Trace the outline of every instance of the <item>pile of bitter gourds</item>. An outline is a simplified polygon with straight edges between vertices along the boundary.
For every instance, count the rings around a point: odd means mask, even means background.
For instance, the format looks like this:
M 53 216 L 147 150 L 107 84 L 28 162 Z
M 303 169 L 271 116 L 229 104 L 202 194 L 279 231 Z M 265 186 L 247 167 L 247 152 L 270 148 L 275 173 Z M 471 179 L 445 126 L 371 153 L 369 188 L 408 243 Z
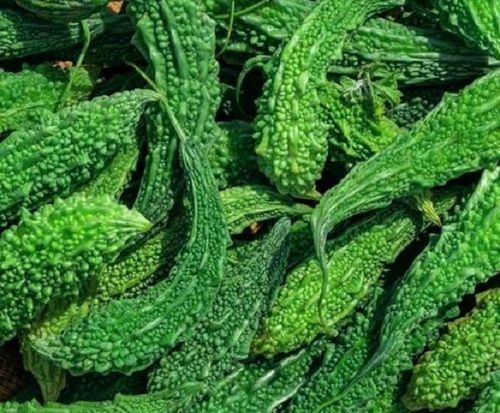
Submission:
M 0 0 L 0 346 L 18 347 L 29 381 L 0 404 L 0 413 L 399 413 L 417 411 L 500 413 L 500 1 L 487 0 Z

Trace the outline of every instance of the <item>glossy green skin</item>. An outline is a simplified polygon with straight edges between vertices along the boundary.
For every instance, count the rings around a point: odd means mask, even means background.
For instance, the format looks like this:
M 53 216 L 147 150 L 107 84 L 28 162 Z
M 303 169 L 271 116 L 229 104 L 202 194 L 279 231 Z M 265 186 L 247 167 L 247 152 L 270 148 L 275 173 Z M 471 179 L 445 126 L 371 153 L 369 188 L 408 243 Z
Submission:
M 15 0 L 17 5 L 43 18 L 58 22 L 65 22 L 78 21 L 87 18 L 93 13 L 106 6 L 109 0 Z
M 132 0 L 126 9 L 136 28 L 134 43 L 149 63 L 153 81 L 166 97 L 170 107 L 184 131 L 193 140 L 204 144 L 214 142 L 219 132 L 215 122 L 215 115 L 220 102 L 220 88 L 218 80 L 218 65 L 215 59 L 215 23 L 203 13 L 199 4 L 193 0 L 154 1 L 144 0 Z M 136 208 L 155 223 L 164 220 L 173 203 L 172 183 L 177 143 L 176 134 L 166 113 L 158 107 L 152 108 L 147 117 L 148 154 L 145 171 L 136 203 Z
M 65 201 L 57 200 L 54 205 L 49 205 L 33 214 L 24 214 L 21 224 L 4 231 L 0 238 L 0 250 L 2 265 L 0 277 L 3 292 L 0 301 L 0 345 L 12 337 L 18 329 L 26 327 L 48 302 L 54 299 L 78 295 L 79 290 L 102 263 L 110 259 L 124 246 L 128 239 L 150 229 L 150 223 L 137 212 L 129 210 L 106 197 L 86 198 L 76 196 Z M 29 284 L 29 289 L 23 286 Z
M 247 228 L 253 224 L 281 217 L 281 216 L 298 217 L 311 212 L 311 208 L 306 205 L 295 202 L 290 198 L 284 196 L 274 191 L 272 187 L 257 185 L 244 185 L 246 186 L 235 187 L 224 190 L 220 193 L 228 223 L 228 229 L 231 234 L 240 234 Z
M 0 61 L 44 53 L 75 46 L 83 42 L 84 38 L 82 27 L 80 23 L 58 24 L 52 23 L 22 11 L 7 9 L 0 9 Z M 121 24 L 123 16 L 109 16 L 96 14 L 88 19 L 89 30 L 92 38 L 103 33 L 108 25 Z
M 500 14 L 500 4 L 495 0 L 478 1 L 470 0 L 453 0 L 441 1 L 433 0 L 432 2 L 439 11 L 443 26 L 449 30 L 459 34 L 465 39 L 471 43 L 487 51 L 500 59 L 500 28 L 498 21 Z
M 44 121 L 27 129 L 15 131 L 0 143 L 0 226 L 18 218 L 22 207 L 34 209 L 58 197 L 64 197 L 79 189 L 98 175 L 124 147 L 137 145 L 136 129 L 146 103 L 156 98 L 150 91 L 136 90 L 99 98 L 64 109 L 56 114 L 48 116 Z
M 280 192 L 303 198 L 316 198 L 315 181 L 320 177 L 327 155 L 327 125 L 321 120 L 317 89 L 324 81 L 330 60 L 340 54 L 344 42 L 350 33 L 363 23 L 372 14 L 383 10 L 397 4 L 397 0 L 362 0 L 353 5 L 340 0 L 324 0 L 319 2 L 286 44 L 274 55 L 270 68 L 269 79 L 265 84 L 263 94 L 258 103 L 258 116 L 255 122 L 257 144 L 256 149 L 261 170 L 265 173 Z
M 500 413 L 500 372 L 496 372 L 493 376 L 490 382 L 484 388 L 475 404 L 473 409 L 471 413 Z
M 213 173 L 220 189 L 225 189 L 229 187 L 262 182 L 264 177 L 260 173 L 257 163 L 257 158 L 254 154 L 254 149 L 253 130 L 250 124 L 238 121 L 218 123 L 222 132 L 209 148 L 209 158 Z
M 223 282 L 212 309 L 198 325 L 191 340 L 186 341 L 180 350 L 171 352 L 163 357 L 159 365 L 153 372 L 147 389 L 154 392 L 163 391 L 172 398 L 179 398 L 186 402 L 212 388 L 214 384 L 237 367 L 237 361 L 248 356 L 251 339 L 254 335 L 263 312 L 267 309 L 266 303 L 269 296 L 273 295 L 285 271 L 288 252 L 287 238 L 290 225 L 288 219 L 283 219 L 262 239 L 228 252 L 228 264 Z
M 500 289 L 486 291 L 477 297 L 477 307 L 468 315 L 449 324 L 447 333 L 430 345 L 430 350 L 426 352 L 415 367 L 404 400 L 405 406 L 411 410 L 430 409 L 440 409 L 448 407 L 456 407 L 462 398 L 471 398 L 480 389 L 489 382 L 493 373 L 500 368 Z
M 343 52 L 343 58 L 332 63 L 329 68 L 329 73 L 355 75 L 364 67 L 371 65 L 374 77 L 384 77 L 388 74 L 393 74 L 399 83 L 408 85 L 423 84 L 436 84 L 474 78 L 482 75 L 495 68 L 500 66 L 500 61 L 472 47 L 467 47 L 456 37 L 439 30 L 404 25 L 396 22 L 381 18 L 373 18 L 355 32 L 346 43 Z
M 54 112 L 61 105 L 71 105 L 88 98 L 94 86 L 94 76 L 85 69 L 81 69 L 76 73 L 72 70 L 64 70 L 47 65 L 40 65 L 32 67 L 25 67 L 22 71 L 15 73 L 4 72 L 0 71 L 0 88 L 2 97 L 0 101 L 0 132 L 11 131 L 21 128 L 24 124 L 30 121 L 36 121 L 39 116 L 43 116 L 44 111 Z M 62 94 L 66 87 L 71 73 L 74 73 L 74 81 L 72 87 L 67 96 L 66 102 L 60 102 Z
M 447 95 L 439 105 L 422 121 L 409 131 L 401 134 L 395 142 L 367 161 L 357 165 L 339 184 L 327 192 L 313 212 L 311 220 L 316 251 L 322 267 L 323 275 L 327 275 L 327 259 L 325 248 L 327 236 L 339 223 L 357 214 L 386 206 L 396 199 L 415 194 L 420 190 L 442 184 L 467 172 L 481 169 L 500 159 L 500 101 L 498 93 L 500 89 L 500 69 L 472 83 L 456 95 Z M 453 151 L 443 150 L 453 146 Z
M 128 373 L 145 369 L 180 341 L 186 339 L 193 333 L 195 325 L 210 309 L 222 280 L 228 236 L 225 219 L 213 176 L 205 154 L 190 143 L 182 142 L 180 147 L 182 164 L 186 175 L 188 190 L 188 211 L 191 224 L 189 239 L 177 258 L 175 267 L 167 280 L 162 281 L 137 298 L 116 300 L 93 311 L 85 318 L 73 324 L 60 336 L 40 344 L 36 349 L 43 355 L 75 373 L 82 373 L 92 371 L 103 373 L 114 371 Z
M 310 342 L 319 334 L 335 335 L 342 322 L 370 293 L 382 275 L 387 265 L 393 262 L 398 256 L 429 224 L 418 211 L 400 205 L 396 205 L 388 209 L 381 211 L 358 224 L 350 227 L 343 235 L 328 244 L 328 269 L 329 273 L 327 294 L 322 304 L 322 318 L 319 313 L 318 302 L 321 292 L 322 284 L 321 269 L 315 256 L 310 256 L 289 273 L 269 316 L 264 321 L 260 332 L 253 343 L 253 351 L 269 357 L 281 352 L 288 352 Z M 437 212 L 443 214 L 455 204 L 462 191 L 447 191 L 433 195 Z

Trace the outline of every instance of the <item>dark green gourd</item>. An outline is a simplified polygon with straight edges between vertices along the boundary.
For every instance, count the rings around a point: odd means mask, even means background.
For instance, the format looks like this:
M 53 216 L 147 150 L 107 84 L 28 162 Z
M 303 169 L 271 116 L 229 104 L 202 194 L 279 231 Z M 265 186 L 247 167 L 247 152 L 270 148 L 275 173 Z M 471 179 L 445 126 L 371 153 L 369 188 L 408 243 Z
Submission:
M 58 22 L 65 22 L 78 21 L 88 17 L 100 9 L 105 7 L 109 0 L 15 0 L 19 6 L 43 18 Z

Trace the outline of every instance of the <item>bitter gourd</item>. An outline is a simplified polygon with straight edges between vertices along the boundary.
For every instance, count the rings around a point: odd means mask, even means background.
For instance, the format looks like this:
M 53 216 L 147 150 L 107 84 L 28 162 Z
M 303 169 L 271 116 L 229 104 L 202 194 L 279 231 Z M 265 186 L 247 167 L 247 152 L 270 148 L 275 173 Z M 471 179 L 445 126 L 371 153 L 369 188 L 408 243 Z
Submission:
M 341 323 L 371 291 L 382 275 L 385 267 L 396 259 L 402 250 L 410 244 L 429 224 L 418 211 L 401 205 L 395 205 L 390 208 L 382 211 L 349 228 L 345 233 L 328 244 L 328 293 L 321 304 L 323 317 L 319 312 L 317 303 L 321 293 L 321 269 L 315 256 L 309 257 L 289 273 L 269 316 L 264 320 L 261 331 L 254 341 L 253 351 L 271 356 L 277 353 L 290 351 L 313 340 L 319 334 L 335 335 Z M 462 189 L 433 194 L 437 211 L 442 215 L 455 204 L 461 195 Z
M 500 4 L 494 0 L 485 1 L 463 0 L 453 0 L 443 1 L 433 0 L 432 3 L 439 10 L 442 24 L 446 28 L 461 35 L 465 39 L 483 49 L 488 51 L 495 56 L 500 59 L 500 26 L 498 23 L 498 17 L 500 14 Z
M 495 289 L 483 293 L 477 296 L 477 306 L 470 314 L 449 324 L 447 333 L 430 346 L 430 350 L 424 354 L 414 369 L 412 378 L 405 396 L 403 400 L 406 407 L 411 410 L 428 409 L 440 409 L 448 407 L 456 407 L 461 399 L 472 397 L 477 389 L 481 389 L 491 378 L 492 373 L 500 368 L 500 289 Z
M 36 348 L 42 355 L 58 363 L 64 368 L 77 373 L 92 371 L 103 373 L 113 371 L 128 373 L 144 369 L 179 342 L 192 334 L 197 323 L 210 309 L 221 282 L 228 236 L 225 219 L 215 182 L 206 157 L 202 151 L 191 142 L 182 140 L 180 147 L 181 159 L 188 183 L 189 214 L 191 225 L 189 239 L 177 258 L 177 262 L 169 278 L 157 284 L 135 299 L 115 300 L 90 312 L 89 316 L 71 325 L 61 336 L 39 343 Z
M 219 131 L 215 123 L 215 115 L 220 102 L 220 89 L 218 79 L 218 65 L 215 59 L 215 24 L 201 9 L 201 5 L 192 0 L 157 1 L 139 0 L 131 0 L 127 10 L 136 28 L 134 43 L 149 63 L 155 84 L 166 96 L 169 101 L 169 106 L 190 139 L 206 144 L 214 141 Z M 136 208 L 155 223 L 164 219 L 172 206 L 173 198 L 171 187 L 177 143 L 175 138 L 176 134 L 168 117 L 159 107 L 154 107 L 147 116 L 148 156 L 143 179 L 136 203 Z
M 54 205 L 49 205 L 34 214 L 25 213 L 20 225 L 11 228 L 2 233 L 0 239 L 2 260 L 1 279 L 3 293 L 0 299 L 0 343 L 4 342 L 12 336 L 16 330 L 26 327 L 51 299 L 78 294 L 78 289 L 87 281 L 94 270 L 106 260 L 112 258 L 128 239 L 151 228 L 149 222 L 137 212 L 129 210 L 105 197 L 86 198 L 82 197 L 73 197 L 65 201 L 57 200 Z
M 65 22 L 78 21 L 88 17 L 102 8 L 108 3 L 108 0 L 15 0 L 17 5 L 43 18 L 58 22 Z
M 324 0 L 319 2 L 286 44 L 275 55 L 270 67 L 270 75 L 258 104 L 259 112 L 255 123 L 256 127 L 257 151 L 261 168 L 280 192 L 307 198 L 316 198 L 315 181 L 320 177 L 327 154 L 326 136 L 327 130 L 319 115 L 317 89 L 325 79 L 328 65 L 331 59 L 339 55 L 346 37 L 372 14 L 398 4 L 397 0 L 380 1 L 376 0 L 364 0 L 351 5 L 339 0 Z
M 269 187 L 258 185 L 244 185 L 246 186 L 235 187 L 224 190 L 220 193 L 228 224 L 228 229 L 231 234 L 238 234 L 244 231 L 248 227 L 255 223 L 277 218 L 282 216 L 297 217 L 311 212 L 311 208 L 306 205 L 295 202 L 291 199 L 279 194 Z
M 489 383 L 485 387 L 481 393 L 473 408 L 472 413 L 500 413 L 500 371 L 495 373 Z
M 85 69 L 80 69 L 77 73 L 73 73 L 73 82 L 71 90 L 66 96 L 66 102 L 60 102 L 64 90 L 74 69 L 66 70 L 45 65 L 38 65 L 33 67 L 25 66 L 21 72 L 13 73 L 0 71 L 0 87 L 2 95 L 0 102 L 0 132 L 16 130 L 28 121 L 36 121 L 39 113 L 45 111 L 54 112 L 61 105 L 71 105 L 87 98 L 92 91 L 95 81 L 94 73 Z
M 128 146 L 137 146 L 136 129 L 146 103 L 157 99 L 151 91 L 143 90 L 136 90 L 99 98 L 68 108 L 48 117 L 40 125 L 33 125 L 28 129 L 22 129 L 14 132 L 0 143 L 0 226 L 17 218 L 22 207 L 33 209 L 56 198 L 67 196 L 87 183 L 102 171 L 116 155 Z
M 185 342 L 180 350 L 171 352 L 162 358 L 159 366 L 154 370 L 149 383 L 149 391 L 163 391 L 171 397 L 175 395 L 186 401 L 213 387 L 215 383 L 237 367 L 237 361 L 248 356 L 250 341 L 256 330 L 268 296 L 273 295 L 273 291 L 280 282 L 285 270 L 288 251 L 287 237 L 290 224 L 287 219 L 282 219 L 276 225 L 262 240 L 258 240 L 228 252 L 228 264 L 221 289 L 215 300 L 213 308 L 197 327 L 191 339 Z
M 327 235 L 337 224 L 356 214 L 386 206 L 395 199 L 414 194 L 423 188 L 429 188 L 470 171 L 478 170 L 500 159 L 500 100 L 498 92 L 500 88 L 500 69 L 479 79 L 456 95 L 447 95 L 439 105 L 421 122 L 408 132 L 400 135 L 395 142 L 365 162 L 357 165 L 343 180 L 340 184 L 327 192 L 313 212 L 311 219 L 316 250 L 324 276 L 328 273 L 325 246 Z M 453 151 L 444 149 L 454 147 Z

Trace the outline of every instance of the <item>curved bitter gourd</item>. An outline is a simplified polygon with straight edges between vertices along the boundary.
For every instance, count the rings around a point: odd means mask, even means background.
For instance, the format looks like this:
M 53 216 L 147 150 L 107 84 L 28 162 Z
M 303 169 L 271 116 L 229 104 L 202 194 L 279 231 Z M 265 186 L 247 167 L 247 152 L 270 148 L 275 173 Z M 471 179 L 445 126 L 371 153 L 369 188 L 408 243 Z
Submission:
M 60 297 L 75 296 L 80 288 L 95 270 L 106 260 L 110 260 L 124 246 L 128 239 L 151 228 L 149 222 L 137 212 L 129 210 L 106 197 L 89 198 L 77 196 L 64 201 L 58 199 L 54 205 L 49 205 L 33 214 L 25 213 L 20 224 L 3 232 L 0 238 L 1 269 L 0 274 L 2 293 L 0 300 L 0 344 L 12 337 L 17 330 L 28 326 L 30 322 L 50 300 Z
M 317 89 L 325 80 L 329 62 L 340 54 L 344 42 L 350 33 L 363 23 L 372 14 L 402 3 L 396 0 L 363 0 L 348 4 L 343 0 L 321 0 L 288 41 L 273 57 L 270 67 L 270 75 L 258 104 L 258 116 L 255 122 L 257 145 L 256 150 L 261 168 L 281 192 L 304 198 L 317 198 L 318 194 L 315 188 L 315 181 L 320 177 L 327 155 L 327 125 L 321 120 Z
M 313 212 L 311 219 L 314 236 L 315 248 L 325 276 L 328 272 L 325 245 L 328 234 L 336 225 L 353 215 L 386 206 L 395 199 L 415 194 L 420 190 L 444 183 L 467 172 L 481 169 L 500 159 L 500 93 L 500 69 L 476 81 L 455 95 L 446 95 L 443 100 L 427 117 L 408 132 L 400 135 L 395 142 L 368 160 L 359 164 L 335 187 L 325 194 Z M 453 151 L 445 149 L 454 147 Z
M 489 383 L 485 387 L 482 391 L 478 399 L 474 405 L 474 407 L 471 413 L 500 413 L 500 370 L 495 373 Z
M 472 0 L 449 0 L 447 1 L 431 0 L 440 13 L 441 21 L 444 27 L 459 34 L 467 40 L 483 49 L 488 51 L 500 59 L 500 27 L 499 23 L 500 9 L 500 4 L 495 0 L 480 1 Z
M 131 0 L 127 10 L 137 29 L 133 41 L 149 63 L 155 84 L 166 95 L 171 109 L 184 131 L 191 139 L 204 144 L 213 142 L 219 132 L 214 119 L 221 97 L 218 75 L 219 66 L 215 58 L 215 23 L 202 12 L 200 4 L 193 0 L 173 0 L 169 1 Z M 143 178 L 136 202 L 136 208 L 152 221 L 157 222 L 165 218 L 173 204 L 172 183 L 177 142 L 176 135 L 169 118 L 159 107 L 153 107 L 147 117 L 148 154 Z
M 215 383 L 238 367 L 238 360 L 248 356 L 250 341 L 256 331 L 261 315 L 267 308 L 266 304 L 268 296 L 272 296 L 285 271 L 288 252 L 288 244 L 287 240 L 290 224 L 289 220 L 284 218 L 263 238 L 228 251 L 228 262 L 225 277 L 212 309 L 196 328 L 192 338 L 184 343 L 180 350 L 171 352 L 162 358 L 159 366 L 153 371 L 148 387 L 148 391 L 161 391 L 173 396 L 175 394 L 185 401 L 212 388 Z
M 105 7 L 109 0 L 15 0 L 19 6 L 43 18 L 55 21 L 64 22 L 77 21 L 88 17 L 95 12 L 104 7 Z
M 449 324 L 447 333 L 430 346 L 430 350 L 424 354 L 414 369 L 412 378 L 406 394 L 403 399 L 405 406 L 411 410 L 428 409 L 439 409 L 449 407 L 456 407 L 461 399 L 473 397 L 475 393 L 490 381 L 493 372 L 500 369 L 500 289 L 493 289 L 477 296 L 477 307 L 468 315 Z
M 41 342 L 36 348 L 42 355 L 58 363 L 64 368 L 76 373 L 117 371 L 127 373 L 144 369 L 160 357 L 182 339 L 186 339 L 192 334 L 197 323 L 210 309 L 221 283 L 228 239 L 225 218 L 213 176 L 206 156 L 193 143 L 182 141 L 180 146 L 181 158 L 188 183 L 188 211 L 191 223 L 189 239 L 177 258 L 177 262 L 169 278 L 158 283 L 137 298 L 112 301 L 90 313 L 87 317 L 71 325 L 61 336 Z
M 281 289 L 268 317 L 264 321 L 260 332 L 253 343 L 253 351 L 270 356 L 280 352 L 287 352 L 313 340 L 319 334 L 335 335 L 341 323 L 373 289 L 383 273 L 385 266 L 393 262 L 401 252 L 406 247 L 429 225 L 418 211 L 399 205 L 394 205 L 349 228 L 343 235 L 328 244 L 328 263 L 329 267 L 328 292 L 324 299 L 321 318 L 317 304 L 321 291 L 321 269 L 315 256 L 310 257 L 293 269 L 287 276 L 285 284 Z M 455 191 L 444 191 L 433 195 L 437 211 L 442 214 L 454 206 L 463 191 L 459 189 Z
M 66 197 L 90 181 L 102 171 L 125 146 L 137 146 L 136 129 L 146 103 L 156 99 L 155 94 L 147 90 L 136 90 L 99 98 L 64 109 L 57 113 L 49 116 L 39 125 L 33 125 L 28 129 L 22 129 L 14 132 L 0 143 L 0 225 L 4 225 L 18 217 L 22 207 L 33 209 L 58 197 Z

